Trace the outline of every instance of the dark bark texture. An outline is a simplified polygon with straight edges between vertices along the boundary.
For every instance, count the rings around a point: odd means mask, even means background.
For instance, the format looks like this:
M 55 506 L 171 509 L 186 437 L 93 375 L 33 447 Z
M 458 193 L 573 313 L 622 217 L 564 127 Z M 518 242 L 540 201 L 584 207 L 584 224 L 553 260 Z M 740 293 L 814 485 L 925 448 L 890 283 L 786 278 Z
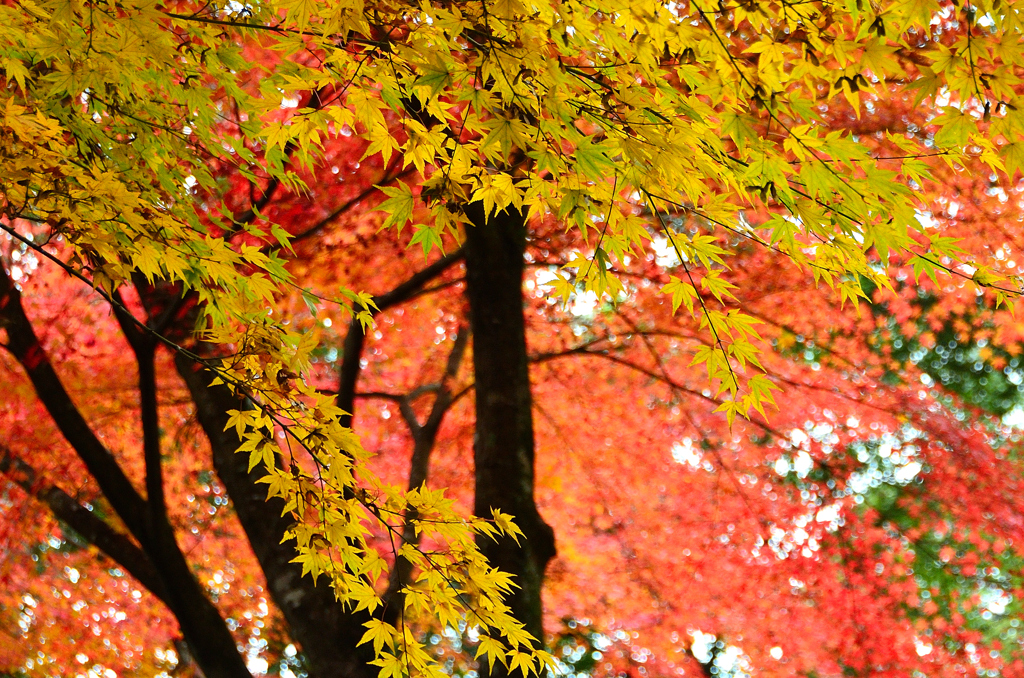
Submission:
M 300 645 L 309 664 L 312 678 L 376 678 L 379 669 L 367 664 L 374 659 L 372 644 L 356 645 L 365 632 L 366 613 L 350 614 L 336 599 L 330 586 L 323 579 L 318 586 L 312 578 L 301 574 L 301 565 L 290 562 L 296 555 L 294 541 L 280 542 L 292 524 L 292 517 L 281 514 L 284 504 L 280 499 L 267 500 L 266 485 L 257 483 L 263 473 L 260 466 L 249 472 L 247 455 L 235 453 L 241 442 L 233 429 L 225 430 L 229 410 L 245 407 L 225 386 L 210 386 L 213 375 L 182 354 L 175 356 L 176 367 L 191 395 L 199 422 L 211 445 L 213 466 L 228 495 L 267 581 L 271 598 L 283 613 L 292 638 Z M 183 303 L 174 300 L 176 290 L 140 287 L 140 294 L 152 317 L 164 315 L 167 309 L 177 309 L 179 315 L 165 333 L 172 339 L 203 354 L 205 348 L 190 341 L 189 336 L 198 309 L 193 298 Z M 364 338 L 361 326 L 354 320 L 348 332 L 340 378 L 339 403 L 350 413 L 354 407 L 354 395 Z M 441 259 L 388 292 L 373 299 L 381 311 L 412 298 L 428 283 L 461 259 L 461 252 L 455 252 Z M 351 425 L 350 415 L 343 423 Z
M 473 338 L 477 424 L 475 513 L 489 518 L 493 507 L 512 515 L 527 537 L 524 542 L 480 540 L 482 550 L 494 566 L 515 575 L 519 587 L 508 603 L 532 635 L 543 641 L 541 591 L 545 567 L 555 552 L 552 529 L 540 518 L 533 497 L 534 453 L 531 400 L 524 329 L 522 283 L 526 226 L 522 215 L 511 211 L 485 220 L 481 206 L 471 204 L 468 213 L 475 226 L 468 229 L 465 249 L 448 255 L 375 300 L 382 310 L 417 296 L 425 286 L 465 256 Z M 0 267 L 0 324 L 8 333 L 8 349 L 23 366 L 45 406 L 131 534 L 117 532 L 61 490 L 36 478 L 34 471 L 9 454 L 0 464 L 0 472 L 17 475 L 22 486 L 47 505 L 52 512 L 124 567 L 168 606 L 177 618 L 192 654 L 207 678 L 250 678 L 223 620 L 193 575 L 166 518 L 161 475 L 153 344 L 124 312 L 118 318 L 139 362 L 147 478 L 145 498 L 136 490 L 72 401 L 43 350 L 21 305 L 19 291 Z M 271 597 L 282 611 L 294 640 L 302 647 L 314 678 L 376 678 L 371 644 L 356 647 L 368 616 L 350 614 L 336 600 L 326 581 L 317 586 L 294 562 L 294 543 L 280 541 L 292 522 L 279 499 L 268 501 L 259 468 L 247 471 L 247 457 L 235 452 L 240 443 L 233 429 L 224 431 L 229 410 L 245 407 L 225 386 L 211 386 L 212 375 L 181 354 L 174 360 L 195 404 L 197 417 L 211 445 L 214 466 L 265 575 Z M 151 326 L 180 344 L 188 344 L 196 312 L 195 299 L 172 290 L 139 285 L 139 295 L 150 314 Z M 461 332 L 427 421 L 411 421 L 416 442 L 410 487 L 425 481 L 430 449 L 452 397 L 447 384 L 457 370 L 469 332 Z M 364 336 L 355 322 L 349 329 L 340 372 L 339 405 L 352 412 Z M 392 603 L 401 602 L 396 592 L 410 573 L 402 572 L 393 580 Z M 505 675 L 500 665 L 489 676 Z
M 154 568 L 161 584 L 157 588 L 179 623 L 183 635 L 207 678 L 250 678 L 250 674 L 222 617 L 192 573 L 184 556 L 177 544 L 166 514 L 148 498 L 144 500 L 135 489 L 114 457 L 91 428 L 60 380 L 22 306 L 20 292 L 0 265 L 0 324 L 7 332 L 7 349 L 23 367 L 41 401 L 59 429 L 98 484 L 104 496 L 138 542 Z M 154 376 L 140 364 L 141 375 L 145 381 Z M 60 495 L 52 495 L 43 501 L 59 503 Z M 113 536 L 104 532 L 103 537 Z
M 465 246 L 467 291 L 472 329 L 475 382 L 476 430 L 474 445 L 475 473 L 475 514 L 489 519 L 492 507 L 512 515 L 527 538 L 519 543 L 507 536 L 496 543 L 488 538 L 480 539 L 478 544 L 493 566 L 515 576 L 518 587 L 509 601 L 513 613 L 539 641 L 543 643 L 541 592 L 546 565 L 556 552 L 553 531 L 540 516 L 534 500 L 534 437 L 522 290 L 526 229 L 524 214 L 508 211 L 486 218 L 482 205 L 474 202 L 466 211 L 473 225 L 466 228 Z M 489 675 L 496 676 L 508 673 L 498 664 Z
M 266 499 L 266 484 L 256 484 L 263 473 L 260 466 L 247 472 L 248 456 L 235 453 L 240 443 L 233 428 L 224 431 L 229 410 L 244 407 L 225 386 L 209 386 L 213 376 L 180 354 L 176 359 L 176 365 L 190 392 L 196 407 L 199 421 L 211 444 L 214 468 L 224 486 L 266 578 L 272 599 L 282 612 L 289 626 L 292 638 L 300 644 L 315 678 L 376 678 L 379 669 L 367 664 L 374 658 L 371 643 L 356 647 L 365 630 L 362 624 L 370 618 L 364 614 L 350 614 L 336 601 L 333 591 L 324 578 L 317 586 L 310 576 L 301 576 L 301 565 L 290 562 L 296 555 L 294 541 L 280 542 L 293 521 L 290 515 L 281 516 L 284 505 L 280 498 Z

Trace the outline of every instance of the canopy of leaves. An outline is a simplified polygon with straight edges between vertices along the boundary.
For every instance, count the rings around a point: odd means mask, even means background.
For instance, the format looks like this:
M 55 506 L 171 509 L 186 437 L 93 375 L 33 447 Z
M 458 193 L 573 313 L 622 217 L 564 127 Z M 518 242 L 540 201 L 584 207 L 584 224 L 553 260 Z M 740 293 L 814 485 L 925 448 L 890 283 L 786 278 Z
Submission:
M 41 510 L 42 487 L 59 483 L 82 507 L 142 544 L 147 538 L 61 437 L 31 375 L 44 360 L 57 367 L 76 404 L 132 484 L 149 487 L 138 422 L 144 415 L 129 354 L 140 333 L 161 336 L 157 360 L 167 518 L 201 583 L 256 666 L 302 671 L 288 632 L 211 469 L 209 443 L 197 431 L 192 395 L 174 374 L 174 354 L 203 363 L 245 401 L 229 418 L 251 467 L 265 467 L 268 489 L 297 520 L 291 535 L 306 574 L 329 579 L 343 605 L 378 615 L 365 631 L 383 676 L 472 670 L 488 656 L 526 674 L 546 662 L 562 673 L 841 675 L 1019 675 L 1024 668 L 1019 627 L 1021 521 L 1019 434 L 996 416 L 1015 410 L 1020 326 L 1002 305 L 1016 292 L 1020 241 L 1020 21 L 1015 4 L 894 1 L 881 3 L 311 2 L 200 4 L 21 0 L 0 5 L 2 265 L 13 282 L 0 303 L 8 324 L 16 287 L 39 337 L 36 352 L 3 357 L 3 535 L 2 668 L 31 675 L 65 675 L 83 669 L 151 675 L 183 665 L 171 616 L 149 593 Z M 455 357 L 468 325 L 459 266 L 439 270 L 427 287 L 378 314 L 384 295 L 460 245 L 470 204 L 529 215 L 525 294 L 537 434 L 538 499 L 560 542 L 547 582 L 548 630 L 568 620 L 554 657 L 535 650 L 502 601 L 512 584 L 482 561 L 473 536 L 515 531 L 507 516 L 469 519 L 472 375 Z M 335 403 L 345 329 L 370 327 L 352 427 Z M 408 489 L 409 451 L 442 401 L 429 482 Z M 404 589 L 402 621 L 384 621 L 383 603 L 398 549 L 415 574 Z M 154 287 L 187 301 L 163 314 L 151 302 Z

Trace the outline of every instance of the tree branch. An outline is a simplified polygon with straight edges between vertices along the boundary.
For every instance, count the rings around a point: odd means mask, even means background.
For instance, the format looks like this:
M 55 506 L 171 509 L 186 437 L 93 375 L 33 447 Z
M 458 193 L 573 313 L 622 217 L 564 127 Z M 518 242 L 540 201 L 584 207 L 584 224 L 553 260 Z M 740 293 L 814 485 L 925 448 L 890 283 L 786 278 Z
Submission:
M 145 481 L 150 524 L 154 530 L 163 528 L 164 524 L 168 522 L 162 476 L 162 465 L 155 365 L 155 347 L 136 356 L 139 369 L 139 383 L 145 469 Z
M 94 513 L 83 506 L 59 487 L 45 483 L 32 466 L 14 454 L 9 448 L 0 443 L 0 471 L 27 493 L 45 504 L 56 518 L 68 525 L 78 534 L 125 570 L 162 602 L 169 606 L 169 597 L 158 572 L 145 552 L 131 540 L 129 536 L 117 531 Z
M 447 359 L 445 372 L 438 384 L 418 388 L 399 401 L 403 416 L 413 436 L 414 447 L 411 459 L 408 489 L 412 491 L 424 485 L 428 477 L 430 456 L 435 445 L 437 433 L 445 415 L 453 402 L 450 383 L 456 376 L 463 360 L 470 335 L 469 328 L 462 324 L 457 332 L 454 344 Z M 384 619 L 390 623 L 395 623 L 404 608 L 404 597 L 400 591 L 411 581 L 413 565 L 404 557 L 396 555 L 396 561 L 390 575 L 388 588 L 384 595 L 385 606 Z M 425 422 L 420 424 L 411 406 L 411 402 L 418 394 L 425 393 L 428 388 L 437 392 L 429 414 Z M 405 514 L 401 540 L 403 544 L 417 545 L 420 539 L 414 526 L 418 513 L 410 508 Z
M 340 419 L 341 426 L 351 427 L 354 410 L 355 390 L 360 370 L 360 362 L 365 341 L 365 335 L 361 323 L 354 318 L 350 322 L 342 350 L 342 361 L 339 371 L 339 384 L 337 398 L 337 406 L 345 412 Z M 371 314 L 375 316 L 386 309 L 406 301 L 417 293 L 426 283 L 435 278 L 461 259 L 463 255 L 460 249 L 443 257 L 426 268 L 416 273 L 407 280 L 388 292 L 373 298 L 376 309 L 370 308 Z
M 143 542 L 146 534 L 144 517 L 147 511 L 146 503 L 134 488 L 114 457 L 98 438 L 72 400 L 52 366 L 23 308 L 20 292 L 14 284 L 4 267 L 0 263 L 0 324 L 8 333 L 8 349 L 26 372 L 38 396 L 61 432 L 81 459 L 118 515 L 136 538 Z
M 439 388 L 430 412 L 420 431 L 420 435 L 428 439 L 432 448 L 439 427 L 454 398 L 449 385 L 456 377 L 464 357 L 470 334 L 470 329 L 463 325 L 458 328 L 455 340 L 447 361 L 445 372 L 440 383 Z M 417 460 L 414 454 L 409 486 L 413 489 L 425 483 L 427 472 L 425 459 L 422 463 L 421 478 L 417 480 Z M 427 458 L 431 449 L 427 448 Z
M 378 191 L 380 187 L 391 183 L 398 179 L 411 174 L 415 168 L 411 167 L 405 170 L 398 170 L 398 157 L 385 169 L 383 178 L 378 182 L 362 191 L 356 196 L 342 205 L 313 225 L 291 237 L 291 244 L 296 243 L 316 234 L 326 226 L 350 210 L 371 195 Z
M 0 263 L 0 324 L 8 333 L 8 349 L 25 370 L 39 398 L 62 433 L 98 484 L 104 496 L 149 556 L 163 583 L 169 607 L 208 678 L 251 678 L 222 617 L 196 579 L 175 540 L 173 531 L 164 514 L 151 513 L 151 507 L 137 492 L 113 456 L 95 434 L 71 399 L 39 341 L 21 303 L 21 294 Z M 158 429 L 151 427 L 151 435 L 158 435 Z M 163 520 L 152 521 L 151 517 L 159 515 Z
M 143 447 L 145 471 L 145 482 L 150 534 L 154 535 L 159 530 L 169 528 L 162 476 L 162 466 L 155 361 L 156 342 L 150 335 L 140 331 L 139 327 L 150 326 L 140 322 L 129 313 L 119 293 L 115 291 L 112 296 L 117 303 L 111 305 L 115 317 L 135 356 L 138 368 L 140 403 L 140 416 L 143 433 Z

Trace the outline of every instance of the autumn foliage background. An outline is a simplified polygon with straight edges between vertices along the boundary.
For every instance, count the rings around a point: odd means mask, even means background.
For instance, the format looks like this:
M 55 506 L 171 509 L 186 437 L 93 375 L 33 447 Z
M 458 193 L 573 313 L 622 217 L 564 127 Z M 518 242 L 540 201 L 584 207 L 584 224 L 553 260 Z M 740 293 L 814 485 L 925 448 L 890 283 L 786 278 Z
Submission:
M 724 224 L 694 204 L 671 206 L 622 190 L 611 150 L 598 162 L 577 153 L 572 166 L 616 176 L 573 191 L 608 194 L 585 216 L 525 208 L 522 295 L 533 423 L 536 506 L 556 537 L 557 555 L 543 570 L 543 637 L 562 676 L 1024 676 L 1020 597 L 1024 515 L 1021 458 L 1022 321 L 1013 312 L 1024 245 L 1015 125 L 1019 64 L 989 45 L 981 100 L 939 67 L 933 49 L 990 37 L 976 16 L 1017 10 L 920 3 L 931 20 L 931 45 L 862 50 L 846 81 L 819 89 L 807 118 L 872 161 L 853 180 L 911 186 L 922 201 L 907 208 L 921 230 L 889 242 L 868 239 L 833 214 L 835 241 L 812 229 L 789 238 L 779 232 L 793 208 L 781 184 L 803 185 L 793 175 L 740 185 L 728 177 L 702 177 L 713 207 L 733 216 Z M 417 125 L 434 134 L 438 113 L 470 115 L 440 86 L 417 102 L 390 102 L 383 134 L 337 120 L 276 143 L 271 136 L 324 110 L 379 93 L 372 86 L 303 81 L 320 52 L 282 56 L 248 35 L 228 78 L 255 92 L 263 73 L 283 73 L 299 82 L 262 111 L 270 132 L 254 142 L 243 118 L 222 105 L 208 127 L 235 144 L 234 152 L 193 157 L 210 179 L 185 185 L 200 227 L 235 251 L 271 252 L 282 261 L 231 260 L 243 277 L 280 267 L 292 277 L 272 288 L 272 318 L 308 344 L 308 371 L 290 376 L 341 402 L 378 478 L 399 486 L 444 488 L 462 515 L 474 512 L 475 373 L 464 242 L 470 221 L 435 227 L 440 203 L 456 203 L 436 181 L 445 166 L 413 143 Z M 131 531 L 60 431 L 30 374 L 45 358 L 0 353 L 0 672 L 15 676 L 187 675 L 198 671 L 170 606 L 54 508 L 54 490 L 123 535 Z M 13 182 L 5 187 L 0 254 L 8 305 L 15 287 L 42 349 L 83 417 L 135 487 L 147 488 L 136 346 L 113 308 L 132 313 L 199 357 L 221 357 L 232 344 L 200 343 L 192 337 L 201 302 L 150 275 L 161 263 L 124 255 L 120 275 L 54 222 L 17 213 Z M 269 566 L 236 513 L 207 414 L 208 385 L 190 382 L 188 362 L 165 345 L 154 349 L 166 516 L 181 551 L 252 673 L 316 674 L 311 637 L 281 606 L 288 590 L 341 629 L 344 613 L 290 579 L 286 565 Z M 707 309 L 757 328 L 751 339 L 775 396 L 736 414 L 725 378 L 694 356 L 722 349 Z M 721 139 L 727 154 L 752 153 L 755 138 L 793 167 L 807 156 L 781 140 L 785 127 L 762 93 L 723 105 L 746 108 Z M 776 15 L 790 6 L 765 3 L 773 18 L 761 20 L 755 4 L 714 10 L 730 51 L 771 84 L 749 48 L 766 34 L 788 46 Z M 479 638 L 473 625 L 442 625 L 426 616 L 407 623 L 447 674 L 475 672 Z M 827 285 L 812 252 L 844 238 L 864 248 L 866 269 L 849 268 Z M 521 177 L 523 140 L 507 138 L 481 150 L 481 175 Z M 607 141 L 597 121 L 582 119 L 569 124 L 584 138 L 561 142 L 568 155 Z M 5 135 L 18 137 L 10 102 L 25 95 L 24 73 L 7 64 Z M 391 566 L 404 525 L 389 530 L 370 526 L 368 540 Z M 619 242 L 606 233 L 613 208 L 638 231 Z M 704 51 L 666 56 L 674 67 L 708 70 Z M 462 196 L 468 211 L 496 198 L 487 182 Z M 180 5 L 159 10 L 209 19 L 219 11 Z M 858 17 L 846 36 L 854 44 L 875 24 Z M 289 467 L 313 474 L 316 464 L 299 452 Z M 379 308 L 360 304 L 338 290 L 369 293 Z M 626 109 L 615 93 L 596 96 L 613 112 Z M 464 134 L 467 145 L 486 139 L 487 130 Z M 332 652 L 366 658 L 335 640 Z M 1020 39 L 1012 24 L 997 47 Z M 385 598 L 390 582 L 384 574 L 373 583 Z M 35 11 L 25 2 L 5 4 L 6 11 Z M 358 310 L 374 320 L 363 337 Z M 728 266 L 703 254 L 727 251 Z M 520 110 L 508 120 L 534 123 Z M 829 3 L 808 3 L 829 16 Z

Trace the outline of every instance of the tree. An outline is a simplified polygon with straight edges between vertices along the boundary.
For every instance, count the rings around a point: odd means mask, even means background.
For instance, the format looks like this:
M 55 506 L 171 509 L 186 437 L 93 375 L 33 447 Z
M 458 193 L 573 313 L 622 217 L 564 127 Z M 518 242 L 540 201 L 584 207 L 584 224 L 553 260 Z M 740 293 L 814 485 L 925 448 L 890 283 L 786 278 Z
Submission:
M 423 610 L 456 629 L 459 615 L 496 635 L 478 644 L 513 670 L 545 657 L 515 650 L 532 644 L 496 599 L 504 580 L 481 565 L 456 517 L 434 492 L 395 492 L 369 477 L 364 450 L 345 428 L 358 397 L 396 404 L 418 454 L 409 477 L 426 478 L 426 458 L 456 391 L 467 332 L 472 332 L 475 398 L 475 513 L 507 528 L 506 514 L 514 514 L 526 543 L 509 533 L 491 545 L 492 523 L 473 521 L 483 551 L 505 571 L 517 574 L 523 588 L 509 599 L 526 630 L 541 639 L 540 580 L 552 554 L 549 529 L 533 505 L 534 410 L 543 413 L 545 433 L 602 449 L 602 437 L 567 436 L 584 419 L 588 430 L 612 433 L 591 410 L 553 406 L 579 396 L 565 392 L 531 405 L 527 363 L 554 394 L 584 369 L 563 361 L 601 361 L 589 393 L 647 393 L 674 414 L 625 429 L 696 467 L 719 464 L 692 496 L 716 497 L 685 538 L 727 575 L 702 586 L 706 595 L 662 588 L 651 574 L 678 567 L 673 539 L 652 551 L 624 537 L 614 515 L 639 523 L 684 514 L 659 504 L 591 496 L 592 533 L 569 543 L 617 544 L 635 564 L 613 581 L 624 601 L 587 601 L 610 634 L 654 625 L 641 607 L 671 611 L 681 597 L 712 635 L 770 639 L 784 625 L 819 630 L 794 652 L 797 670 L 908 672 L 985 639 L 955 620 L 932 659 L 914 660 L 914 613 L 944 634 L 927 603 L 912 602 L 909 560 L 932 542 L 1012 567 L 1014 461 L 999 458 L 997 442 L 956 424 L 957 410 L 887 383 L 888 354 L 863 353 L 879 329 L 854 317 L 865 287 L 884 295 L 906 265 L 915 277 L 943 269 L 992 289 L 996 305 L 1009 289 L 1000 282 L 1001 264 L 980 248 L 962 256 L 948 233 L 918 213 L 942 184 L 928 177 L 933 154 L 951 167 L 1003 163 L 1013 172 L 1017 135 L 1013 9 L 890 4 L 863 9 L 787 5 L 637 6 L 611 11 L 563 2 L 556 6 L 6 7 L 5 228 L 18 243 L 10 254 L 76 276 L 106 300 L 114 317 L 92 322 L 107 338 L 117 327 L 136 359 L 144 463 L 132 474 L 57 383 L 52 346 L 40 341 L 21 302 L 23 288 L 44 274 L 8 273 L 3 279 L 6 343 L 48 413 L 79 456 L 99 512 L 41 481 L 14 451 L 4 456 L 13 478 L 148 587 L 175 616 L 199 665 L 209 675 L 242 675 L 229 630 L 192 574 L 168 503 L 159 420 L 186 393 L 209 440 L 214 465 L 290 630 L 317 673 L 355 672 L 377 653 L 384 674 L 431 666 L 421 641 L 404 630 L 425 628 Z M 342 358 L 293 328 L 310 325 L 339 278 L 349 289 L 372 289 L 360 278 L 316 258 L 285 268 L 282 225 L 301 242 L 319 234 L 370 193 L 368 182 L 387 183 L 384 227 L 413 222 L 411 244 L 465 246 L 418 271 L 384 267 L 392 291 L 348 298 Z M 378 312 L 419 295 L 438 276 L 451 276 L 464 259 L 468 314 L 443 277 L 439 307 L 455 326 L 439 378 L 412 385 L 363 353 L 365 322 Z M 522 264 L 559 266 L 543 280 L 566 300 L 592 294 L 612 304 L 589 320 L 533 299 L 530 317 L 563 328 L 527 342 L 522 318 Z M 1001 575 L 974 583 L 954 578 L 938 589 L 949 614 L 961 614 L 961 596 L 983 598 L 1014 589 Z M 758 512 L 743 484 L 793 467 L 785 501 Z M 831 604 L 792 614 L 769 596 L 764 608 L 739 606 L 759 597 L 755 586 L 790 587 L 788 597 Z M 873 494 L 855 489 L 866 480 L 830 451 L 839 445 L 879 467 L 884 488 Z M 806 429 L 806 410 L 791 406 L 765 418 L 773 389 L 801 389 L 801 403 L 830 422 Z M 340 190 L 329 176 L 332 154 L 348 152 L 372 157 Z M 828 503 L 850 530 L 806 529 L 809 501 Z M 655 635 L 627 655 L 667 661 L 678 642 Z M 912 493 L 915 463 L 937 472 L 950 492 Z M 168 346 L 181 381 L 163 406 L 153 367 L 170 374 Z M 299 570 L 326 575 L 348 605 L 378 616 L 351 614 Z M 790 312 L 767 302 L 756 271 L 772 271 L 770 293 L 800 297 Z M 721 512 L 753 518 L 747 528 L 696 530 Z M 653 471 L 685 482 L 684 467 L 633 464 L 634 487 Z M 463 589 L 479 592 L 477 605 L 467 603 L 429 573 L 438 566 Z M 906 113 L 907 83 L 944 110 Z M 146 65 L 141 78 L 114 67 L 128 44 Z M 370 538 L 387 550 L 403 542 L 389 584 Z M 849 608 L 848 624 L 823 637 L 819 616 Z M 390 236 L 369 241 L 390 259 L 409 242 Z M 807 271 L 838 289 L 838 300 L 808 288 Z M 806 550 L 811 555 L 770 568 L 766 549 L 779 555 Z M 592 561 L 552 577 L 568 589 Z M 997 497 L 972 514 L 952 499 Z M 383 387 L 356 391 L 372 363 Z M 288 530 L 297 538 L 302 567 L 289 564 Z M 777 658 L 772 644 L 747 651 L 751 660 Z M 133 538 L 101 521 L 111 508 Z M 880 548 L 895 554 L 872 575 L 872 560 Z M 377 519 L 384 533 L 367 533 L 356 516 Z M 676 581 L 706 573 L 683 563 Z M 845 378 L 837 393 L 821 391 L 830 378 Z M 809 307 L 825 309 L 828 324 L 807 316 Z M 269 483 L 276 504 L 252 492 Z M 855 637 L 857 653 L 844 652 L 841 638 Z M 870 495 L 874 513 L 850 505 Z M 956 519 L 960 531 L 931 529 Z M 247 64 L 267 64 L 263 80 Z

